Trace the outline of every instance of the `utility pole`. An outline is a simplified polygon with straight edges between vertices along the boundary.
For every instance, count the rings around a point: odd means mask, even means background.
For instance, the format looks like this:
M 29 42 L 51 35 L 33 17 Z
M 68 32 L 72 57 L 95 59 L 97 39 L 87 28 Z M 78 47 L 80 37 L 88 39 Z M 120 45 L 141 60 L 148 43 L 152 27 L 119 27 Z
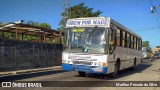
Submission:
M 150 0 L 151 5 L 152 5 L 150 9 L 151 14 L 152 13 L 156 13 L 157 12 L 157 8 L 160 8 L 160 5 L 157 6 L 153 5 L 152 0 Z
M 151 13 L 155 13 L 156 9 L 159 8 L 160 8 L 160 4 L 159 6 L 151 6 Z
M 62 32 L 64 32 L 65 24 L 66 26 L 67 19 L 69 19 L 71 14 L 71 8 L 70 10 L 71 4 L 71 0 L 63 0 L 63 10 L 62 14 L 64 14 L 62 18 L 62 27 L 60 31 L 60 44 L 62 44 Z
M 159 10 L 156 9 L 160 8 L 160 7 L 159 3 L 158 5 L 154 5 L 152 1 L 153 0 L 150 0 L 151 8 L 150 9 L 150 13 L 155 14 L 156 21 L 158 26 L 160 27 L 160 24 L 159 19 L 160 21 L 160 15 Z
M 63 10 L 65 14 L 63 18 L 62 24 L 63 22 L 62 26 L 64 29 L 67 19 L 70 17 L 71 13 L 70 15 L 71 11 L 71 8 L 70 10 L 71 4 L 71 0 L 63 0 Z

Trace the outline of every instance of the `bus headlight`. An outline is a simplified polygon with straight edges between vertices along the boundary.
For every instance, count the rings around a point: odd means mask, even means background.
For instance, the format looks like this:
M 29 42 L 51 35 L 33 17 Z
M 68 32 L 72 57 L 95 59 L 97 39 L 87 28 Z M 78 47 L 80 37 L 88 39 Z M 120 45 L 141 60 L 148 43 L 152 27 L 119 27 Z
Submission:
M 98 66 L 101 66 L 101 62 L 98 62 Z
M 71 60 L 71 63 L 73 63 L 73 60 Z
M 94 64 L 96 67 L 97 63 L 97 62 L 95 62 Z
M 107 64 L 103 62 L 102 65 L 103 66 L 107 66 Z

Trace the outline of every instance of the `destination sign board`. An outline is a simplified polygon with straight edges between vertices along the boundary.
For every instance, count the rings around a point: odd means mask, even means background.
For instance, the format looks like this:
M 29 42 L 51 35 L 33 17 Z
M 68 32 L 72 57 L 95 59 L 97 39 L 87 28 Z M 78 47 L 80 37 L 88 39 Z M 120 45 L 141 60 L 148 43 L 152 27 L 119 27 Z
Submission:
M 97 26 L 101 26 L 108 27 L 109 25 L 109 19 L 105 18 L 103 19 L 71 19 L 67 20 L 66 28 L 67 27 L 84 27 Z

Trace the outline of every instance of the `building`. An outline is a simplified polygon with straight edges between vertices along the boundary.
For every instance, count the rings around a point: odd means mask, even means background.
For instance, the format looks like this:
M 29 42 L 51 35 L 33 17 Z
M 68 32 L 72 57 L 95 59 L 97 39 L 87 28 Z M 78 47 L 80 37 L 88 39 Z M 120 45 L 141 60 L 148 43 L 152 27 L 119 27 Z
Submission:
M 160 48 L 152 48 L 152 52 L 155 53 L 160 53 Z

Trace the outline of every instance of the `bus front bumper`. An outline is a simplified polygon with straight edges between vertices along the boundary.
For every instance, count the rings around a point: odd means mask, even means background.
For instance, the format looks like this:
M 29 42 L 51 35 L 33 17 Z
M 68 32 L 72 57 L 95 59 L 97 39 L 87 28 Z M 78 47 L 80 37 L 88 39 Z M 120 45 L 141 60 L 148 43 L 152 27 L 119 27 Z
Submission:
M 94 73 L 103 74 L 107 74 L 107 67 L 97 66 L 89 66 L 81 65 L 67 64 L 63 63 L 62 65 L 62 69 L 66 71 L 80 71 L 88 73 Z

